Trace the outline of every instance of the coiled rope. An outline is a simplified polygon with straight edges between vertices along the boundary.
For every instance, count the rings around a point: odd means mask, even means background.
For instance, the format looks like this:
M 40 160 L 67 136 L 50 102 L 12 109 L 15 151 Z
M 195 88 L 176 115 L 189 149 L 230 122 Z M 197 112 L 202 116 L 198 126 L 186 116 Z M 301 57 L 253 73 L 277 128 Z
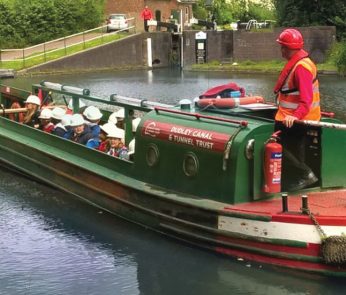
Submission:
M 311 219 L 316 227 L 320 235 L 322 240 L 321 247 L 321 253 L 322 257 L 326 264 L 329 264 L 339 266 L 346 264 L 346 236 L 342 235 L 343 236 L 338 236 L 334 235 L 328 237 L 316 219 L 313 213 L 308 209 L 302 208 L 303 213 L 308 214 Z

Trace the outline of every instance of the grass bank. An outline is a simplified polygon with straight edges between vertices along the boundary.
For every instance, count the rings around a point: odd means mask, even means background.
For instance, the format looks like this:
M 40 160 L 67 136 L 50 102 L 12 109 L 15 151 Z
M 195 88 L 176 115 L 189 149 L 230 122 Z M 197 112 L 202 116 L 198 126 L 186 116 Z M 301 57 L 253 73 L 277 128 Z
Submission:
M 286 62 L 282 61 L 276 60 L 271 61 L 258 61 L 260 62 L 252 61 L 233 62 L 229 62 L 213 61 L 208 63 L 202 64 L 196 64 L 191 66 L 191 70 L 202 71 L 218 71 L 241 72 L 250 72 L 273 73 L 279 73 L 283 68 Z M 317 64 L 317 66 L 319 73 L 333 74 L 337 74 L 337 67 L 331 62 L 327 62 L 325 63 Z
M 17 70 L 21 70 L 35 66 L 50 61 L 54 60 L 80 52 L 84 50 L 96 47 L 102 45 L 127 37 L 129 33 L 124 32 L 122 33 L 102 35 L 100 38 L 73 45 L 59 49 L 43 52 L 36 52 L 33 54 L 26 56 L 25 58 L 15 59 L 11 61 L 0 61 L 0 68 L 10 69 Z

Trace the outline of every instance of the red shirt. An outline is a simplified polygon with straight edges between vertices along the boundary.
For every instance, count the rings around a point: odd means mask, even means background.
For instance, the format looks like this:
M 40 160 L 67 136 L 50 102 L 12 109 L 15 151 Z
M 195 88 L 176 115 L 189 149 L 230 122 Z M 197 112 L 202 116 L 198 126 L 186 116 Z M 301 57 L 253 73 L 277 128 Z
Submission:
M 107 147 L 107 141 L 102 141 L 104 142 L 101 142 L 98 148 L 99 151 L 105 152 Z
M 145 20 L 149 20 L 153 18 L 151 10 L 147 8 L 143 8 L 145 9 L 141 12 L 141 18 Z
M 294 83 L 297 89 L 299 90 L 300 94 L 300 98 L 299 100 L 297 109 L 295 110 L 293 115 L 299 119 L 301 119 L 308 114 L 313 98 L 313 76 L 311 72 L 301 65 L 298 65 L 295 70 L 294 73 Z
M 52 122 L 50 122 L 44 126 L 42 126 L 42 130 L 47 133 L 52 133 L 52 130 L 53 132 L 55 126 L 54 125 Z

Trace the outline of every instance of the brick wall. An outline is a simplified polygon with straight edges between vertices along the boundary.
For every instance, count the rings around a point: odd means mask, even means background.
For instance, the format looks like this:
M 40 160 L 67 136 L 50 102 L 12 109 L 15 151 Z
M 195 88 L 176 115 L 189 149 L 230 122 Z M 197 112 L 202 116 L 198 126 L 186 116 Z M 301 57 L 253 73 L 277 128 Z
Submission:
M 218 60 L 220 61 L 233 58 L 233 31 L 207 31 L 207 49 L 206 47 L 207 54 L 206 61 L 209 62 L 214 60 Z M 184 34 L 183 50 L 184 54 L 184 65 L 190 65 L 196 63 L 196 41 L 195 36 L 198 31 L 185 31 Z
M 105 7 L 105 14 L 106 16 L 112 13 L 123 13 L 127 14 L 129 18 L 135 17 L 135 26 L 138 31 L 144 31 L 143 21 L 140 17 L 140 14 L 146 4 L 150 8 L 152 12 L 155 20 L 156 11 L 160 11 L 161 17 L 161 21 L 168 21 L 171 15 L 172 10 L 183 10 L 183 21 L 186 22 L 192 17 L 192 5 L 178 3 L 177 0 L 125 0 L 107 0 Z M 185 15 L 186 8 L 188 12 L 188 15 Z M 150 29 L 155 30 L 155 27 Z
M 233 56 L 234 60 L 251 60 L 256 61 L 265 60 L 282 59 L 280 48 L 277 43 L 276 40 L 284 28 L 277 28 L 272 32 L 258 32 L 238 31 L 234 31 L 234 48 Z M 320 63 L 325 61 L 327 51 L 328 51 L 335 40 L 335 36 L 336 32 L 335 27 L 330 27 L 326 26 L 324 27 L 302 27 L 298 29 L 303 35 L 305 42 L 304 49 L 308 51 L 313 60 Z
M 232 31 L 219 31 L 221 32 L 215 31 L 208 31 L 207 33 L 208 43 L 207 47 L 208 51 L 208 55 L 207 59 L 209 62 L 214 60 L 218 60 L 220 61 L 230 59 L 233 57 L 233 50 L 234 44 Z

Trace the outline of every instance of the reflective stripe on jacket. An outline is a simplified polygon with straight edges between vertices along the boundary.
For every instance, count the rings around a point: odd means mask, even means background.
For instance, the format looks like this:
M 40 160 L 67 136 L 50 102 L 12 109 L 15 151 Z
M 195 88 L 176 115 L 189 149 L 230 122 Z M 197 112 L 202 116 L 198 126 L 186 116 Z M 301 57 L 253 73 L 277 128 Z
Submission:
M 281 121 L 288 115 L 294 115 L 294 111 L 299 107 L 300 94 L 299 89 L 296 88 L 294 84 L 294 73 L 298 65 L 300 65 L 307 69 L 312 75 L 314 77 L 313 84 L 313 96 L 312 101 L 309 112 L 301 119 L 304 120 L 320 120 L 321 115 L 320 112 L 320 104 L 319 83 L 316 77 L 317 75 L 317 71 L 316 67 L 312 61 L 308 58 L 304 58 L 297 62 L 288 76 L 286 80 L 279 93 L 278 100 L 278 111 L 274 120 Z

